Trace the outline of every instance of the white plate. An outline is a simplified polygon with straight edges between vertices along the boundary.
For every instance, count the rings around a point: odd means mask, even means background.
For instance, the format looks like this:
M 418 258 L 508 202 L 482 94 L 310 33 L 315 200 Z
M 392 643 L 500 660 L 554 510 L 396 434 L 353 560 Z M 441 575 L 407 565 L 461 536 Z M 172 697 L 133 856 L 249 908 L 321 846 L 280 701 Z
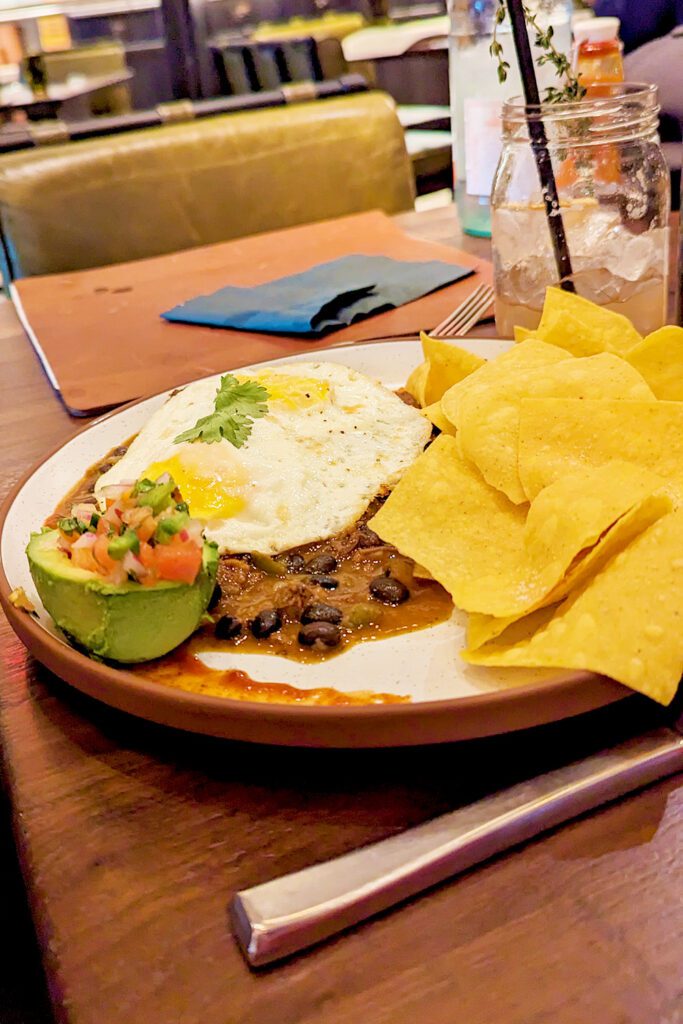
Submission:
M 457 653 L 464 644 L 464 616 L 456 611 L 450 621 L 435 627 L 379 641 L 357 644 L 335 658 L 316 664 L 304 664 L 272 656 L 228 650 L 202 656 L 210 668 L 243 670 L 255 681 L 284 683 L 302 690 L 327 686 L 341 692 L 368 690 L 411 697 L 411 704 L 362 707 L 316 707 L 256 704 L 185 693 L 140 679 L 134 672 L 102 665 L 71 649 L 42 608 L 31 579 L 24 551 L 31 531 L 39 526 L 89 466 L 136 432 L 167 397 L 165 392 L 97 420 L 35 468 L 9 499 L 2 528 L 0 556 L 6 579 L 0 593 L 5 599 L 8 591 L 21 585 L 39 610 L 37 621 L 4 602 L 12 625 L 33 652 L 67 681 L 108 702 L 154 720 L 224 736 L 288 743 L 342 746 L 424 742 L 495 733 L 564 717 L 603 704 L 624 694 L 617 684 L 581 673 L 483 668 L 467 665 Z M 418 342 L 383 342 L 316 351 L 314 359 L 344 364 L 392 387 L 400 387 L 423 356 Z M 490 340 L 459 342 L 465 348 L 491 358 L 506 350 L 510 343 Z M 267 364 L 311 361 L 306 353 Z M 369 716 L 375 720 L 374 728 L 360 727 Z M 266 720 L 277 728 L 260 728 Z M 425 719 L 432 723 L 425 735 Z M 285 733 L 276 727 L 279 718 Z

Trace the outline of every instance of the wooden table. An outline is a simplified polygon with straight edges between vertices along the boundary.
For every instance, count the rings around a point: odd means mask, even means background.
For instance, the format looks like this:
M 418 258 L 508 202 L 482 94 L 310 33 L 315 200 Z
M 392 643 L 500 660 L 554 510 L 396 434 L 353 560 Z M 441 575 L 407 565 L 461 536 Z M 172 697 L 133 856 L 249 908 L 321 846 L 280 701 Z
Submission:
M 511 852 L 327 944 L 271 969 L 252 973 L 241 958 L 228 929 L 226 907 L 233 891 L 377 840 L 517 780 L 641 729 L 659 712 L 637 697 L 582 719 L 500 739 L 437 748 L 366 752 L 324 752 L 258 748 L 186 735 L 126 717 L 74 692 L 35 662 L 2 621 L 0 635 L 4 681 L 0 695 L 0 719 L 18 843 L 57 1020 L 73 1024 L 413 1024 L 675 1024 L 683 1012 L 683 788 L 680 777 L 665 781 Z M 78 428 L 55 398 L 8 304 L 0 309 L 0 409 L 2 488 L 6 491 L 27 466 Z M 458 241 L 481 254 L 487 243 L 461 239 L 451 212 L 404 217 L 405 226 L 426 238 Z

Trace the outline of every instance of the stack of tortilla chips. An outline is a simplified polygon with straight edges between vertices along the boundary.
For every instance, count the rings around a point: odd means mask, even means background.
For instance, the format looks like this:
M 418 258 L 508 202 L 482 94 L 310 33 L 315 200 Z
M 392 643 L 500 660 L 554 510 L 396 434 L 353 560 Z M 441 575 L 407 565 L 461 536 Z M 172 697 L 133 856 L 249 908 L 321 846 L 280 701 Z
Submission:
M 441 433 L 409 470 L 370 524 L 373 530 L 419 564 L 448 590 L 457 606 L 469 613 L 467 661 L 482 665 L 584 669 L 606 675 L 667 705 L 673 698 L 683 671 L 683 328 L 665 327 L 643 340 L 627 319 L 572 294 L 549 288 L 540 325 L 535 332 L 520 332 L 515 347 L 488 362 L 451 344 L 422 336 L 425 359 L 406 385 Z

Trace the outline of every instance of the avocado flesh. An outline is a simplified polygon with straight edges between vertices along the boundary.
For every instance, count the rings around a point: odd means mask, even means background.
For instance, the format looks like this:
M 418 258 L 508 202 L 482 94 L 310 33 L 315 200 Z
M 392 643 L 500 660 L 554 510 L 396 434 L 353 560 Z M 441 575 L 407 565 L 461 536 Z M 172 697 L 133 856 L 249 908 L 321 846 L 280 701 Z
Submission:
M 116 586 L 107 583 L 94 573 L 73 567 L 67 556 L 57 548 L 59 533 L 54 529 L 32 535 L 27 548 L 31 575 L 44 607 L 61 629 L 96 656 L 122 662 L 138 662 L 150 660 L 166 654 L 193 633 L 207 608 L 213 592 L 217 565 L 216 547 L 205 543 L 202 568 L 194 584 L 161 581 L 149 588 L 132 581 Z

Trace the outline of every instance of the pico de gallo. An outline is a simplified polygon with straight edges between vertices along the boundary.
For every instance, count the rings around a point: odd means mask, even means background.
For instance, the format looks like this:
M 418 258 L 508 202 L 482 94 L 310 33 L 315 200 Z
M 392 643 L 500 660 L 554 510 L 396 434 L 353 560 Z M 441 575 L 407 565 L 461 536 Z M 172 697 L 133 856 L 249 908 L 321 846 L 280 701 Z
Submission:
M 192 518 L 170 474 L 164 473 L 154 481 L 144 478 L 133 484 L 118 484 L 103 488 L 102 493 L 106 506 L 104 513 L 94 503 L 84 502 L 73 505 L 70 516 L 58 520 L 59 546 L 76 567 L 96 573 L 106 582 L 116 586 L 131 580 L 150 587 L 163 580 L 192 584 L 201 570 L 203 543 L 201 522 Z

